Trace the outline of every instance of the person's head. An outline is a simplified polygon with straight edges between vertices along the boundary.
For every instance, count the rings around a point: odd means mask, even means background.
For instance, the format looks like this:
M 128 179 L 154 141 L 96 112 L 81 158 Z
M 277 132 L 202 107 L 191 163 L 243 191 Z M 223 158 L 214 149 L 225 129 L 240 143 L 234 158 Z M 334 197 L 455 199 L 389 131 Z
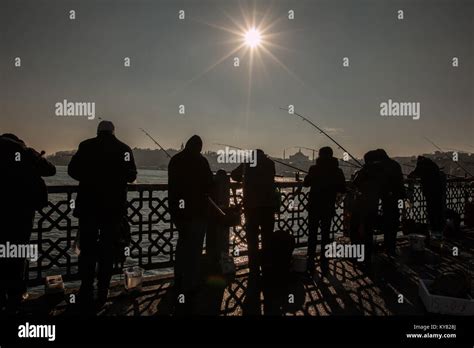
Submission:
M 426 168 L 435 169 L 433 168 L 439 169 L 439 166 L 431 159 L 427 157 L 423 156 L 418 156 L 417 159 L 417 166 L 421 166 Z
M 97 133 L 98 135 L 103 134 L 114 134 L 115 130 L 114 124 L 110 121 L 108 121 L 104 120 L 100 122 L 97 129 Z
M 319 150 L 318 154 L 319 158 L 332 158 L 333 156 L 333 151 L 331 147 L 327 146 L 325 147 L 321 147 Z
M 186 141 L 185 150 L 186 150 L 192 153 L 196 153 L 198 154 L 201 152 L 203 144 L 202 140 L 198 135 L 194 135 L 190 138 L 189 138 L 187 142 Z
M 4 138 L 6 138 L 22 144 L 25 144 L 24 141 L 19 138 L 14 134 L 10 133 L 5 133 L 1 135 Z
M 382 161 L 385 160 L 389 159 L 389 157 L 385 150 L 383 149 L 376 149 L 375 151 L 377 159 Z
M 215 176 L 217 178 L 225 178 L 227 177 L 227 173 L 224 169 L 220 169 L 216 171 Z
M 372 151 L 368 151 L 364 156 L 364 160 L 365 164 L 369 164 L 377 161 L 378 159 L 378 155 L 376 150 L 370 150 Z
M 426 168 L 432 166 L 432 162 L 434 164 L 430 159 L 424 156 L 418 156 L 417 159 L 417 167 Z

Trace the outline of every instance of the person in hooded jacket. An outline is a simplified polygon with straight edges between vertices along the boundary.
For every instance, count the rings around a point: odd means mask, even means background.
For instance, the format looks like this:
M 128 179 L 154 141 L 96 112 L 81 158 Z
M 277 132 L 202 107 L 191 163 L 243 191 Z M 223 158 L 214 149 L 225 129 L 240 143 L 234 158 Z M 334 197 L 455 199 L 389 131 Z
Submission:
M 252 277 L 260 275 L 260 271 L 267 267 L 269 261 L 269 254 L 268 249 L 270 236 L 274 229 L 275 216 L 275 212 L 277 208 L 275 178 L 275 163 L 260 149 L 256 149 L 256 156 L 257 162 L 255 167 L 248 163 L 242 163 L 231 172 L 231 177 L 234 181 L 243 182 L 243 204 L 245 213 L 246 225 L 246 235 L 248 247 L 248 255 L 249 273 Z M 261 235 L 262 241 L 262 252 L 259 254 L 259 235 Z
M 209 198 L 212 192 L 213 182 L 213 175 L 207 160 L 201 153 L 203 142 L 199 136 L 194 135 L 187 141 L 183 150 L 172 157 L 168 166 L 168 194 L 171 217 L 178 230 L 178 238 L 176 250 L 176 258 L 174 271 L 175 277 L 175 289 L 179 295 L 185 295 L 185 304 L 192 306 L 192 301 L 199 291 L 200 281 L 200 266 L 204 240 L 207 228 L 210 207 Z
M 307 260 L 307 271 L 313 274 L 315 266 L 315 259 L 318 227 L 321 227 L 321 267 L 323 272 L 327 272 L 328 266 L 328 261 L 325 254 L 325 247 L 329 244 L 330 236 L 331 222 L 335 214 L 335 205 L 338 196 L 346 192 L 345 179 L 343 172 L 339 167 L 338 160 L 333 157 L 333 150 L 329 147 L 323 147 L 319 150 L 319 154 L 315 165 L 311 166 L 308 173 L 304 179 L 304 187 L 310 187 L 308 210 L 308 218 L 309 230 Z
M 7 133 L 0 136 L 0 190 L 1 194 L 0 203 L 0 244 L 4 245 L 8 243 L 16 245 L 29 245 L 35 211 L 44 208 L 48 202 L 47 189 L 42 177 L 55 175 L 56 171 L 55 166 L 43 157 L 44 152 L 40 153 L 29 147 L 14 134 Z M 4 307 L 8 313 L 12 315 L 16 312 L 24 294 L 27 290 L 26 277 L 27 261 L 23 258 L 6 258 L 0 260 L 0 273 L 2 277 L 0 284 L 0 312 Z
M 369 272 L 372 268 L 372 262 L 373 240 L 374 231 L 377 225 L 379 210 L 379 203 L 388 185 L 389 178 L 386 174 L 386 168 L 385 164 L 380 157 L 380 153 L 376 150 L 370 150 L 364 156 L 364 164 L 362 168 L 354 174 L 353 185 L 357 191 L 351 222 L 351 242 L 358 244 L 360 243 L 364 245 L 364 263 L 362 266 Z
M 402 170 L 400 164 L 389 157 L 383 148 L 375 150 L 377 158 L 382 164 L 384 170 L 384 174 L 386 179 L 382 188 L 381 196 L 382 210 L 382 227 L 384 234 L 384 244 L 387 255 L 396 256 L 396 236 L 400 226 L 400 213 L 398 205 L 399 200 L 406 197 Z
M 425 196 L 428 221 L 432 232 L 434 236 L 441 237 L 445 224 L 446 196 L 446 175 L 435 162 L 428 158 L 423 156 L 418 156 L 416 168 L 407 176 L 412 179 L 417 178 L 421 180 L 422 191 L 424 196 Z

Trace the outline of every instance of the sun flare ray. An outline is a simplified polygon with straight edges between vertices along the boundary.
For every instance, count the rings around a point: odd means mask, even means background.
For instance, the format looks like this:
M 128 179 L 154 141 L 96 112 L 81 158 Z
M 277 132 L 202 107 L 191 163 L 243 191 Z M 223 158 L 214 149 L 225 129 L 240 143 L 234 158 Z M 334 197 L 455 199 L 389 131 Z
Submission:
M 293 51 L 277 43 L 277 37 L 288 32 L 276 32 L 271 30 L 285 18 L 282 17 L 272 18 L 271 8 L 267 8 L 263 13 L 259 13 L 255 4 L 252 8 L 246 9 L 239 2 L 239 7 L 241 15 L 240 21 L 232 16 L 223 9 L 221 11 L 231 25 L 229 27 L 200 20 L 193 20 L 197 23 L 202 24 L 225 32 L 235 37 L 223 42 L 227 44 L 237 44 L 237 47 L 224 54 L 223 56 L 192 78 L 184 82 L 181 89 L 201 78 L 234 54 L 239 58 L 241 62 L 247 61 L 248 72 L 247 91 L 246 116 L 248 123 L 251 102 L 252 82 L 254 73 L 263 72 L 265 78 L 267 75 L 267 68 L 265 60 L 268 58 L 279 66 L 292 77 L 306 87 L 308 87 L 305 82 L 286 66 L 271 50 L 281 50 L 292 53 Z M 256 65 L 262 69 L 254 69 Z

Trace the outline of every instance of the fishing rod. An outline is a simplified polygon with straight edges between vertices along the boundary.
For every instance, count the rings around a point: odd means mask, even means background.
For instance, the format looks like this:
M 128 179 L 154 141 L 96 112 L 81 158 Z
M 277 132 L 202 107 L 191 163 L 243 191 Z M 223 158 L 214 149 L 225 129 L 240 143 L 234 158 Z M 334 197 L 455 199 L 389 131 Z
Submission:
M 305 170 L 304 170 L 286 163 L 278 160 L 272 157 L 271 159 L 275 162 L 288 167 L 296 170 L 303 173 L 307 174 L 309 172 Z M 216 145 L 227 146 L 233 148 L 242 150 L 242 148 L 235 146 L 227 144 L 219 143 L 213 143 Z M 352 166 L 359 168 L 360 167 L 355 166 L 355 164 L 348 162 L 344 162 L 349 164 Z M 276 175 L 276 176 L 280 177 L 284 177 L 282 176 Z
M 347 167 L 360 168 L 359 166 L 353 163 L 347 161 L 341 160 L 339 161 L 343 161 L 343 163 L 339 162 L 339 165 L 342 166 Z M 316 149 L 303 146 L 292 146 L 295 148 L 301 148 L 313 151 L 313 159 L 314 157 L 314 153 L 319 150 Z
M 434 146 L 437 149 L 450 161 L 452 161 L 452 159 L 445 153 L 443 149 L 442 149 L 429 139 L 430 138 L 424 137 L 424 139 Z M 457 161 L 453 161 L 456 165 L 464 171 L 464 172 L 472 177 L 473 175 Z
M 278 163 L 296 170 L 300 171 L 304 173 L 308 173 L 308 172 L 296 167 L 280 161 L 273 158 L 271 158 L 273 161 Z M 213 143 L 216 145 L 226 146 L 229 147 L 241 150 L 243 150 L 242 148 L 228 144 L 218 143 Z
M 173 157 L 156 141 L 147 131 L 146 131 L 142 128 L 139 129 L 152 140 L 169 158 Z
M 400 165 L 405 166 L 411 168 L 416 168 L 416 166 L 415 165 L 403 163 L 399 163 Z M 460 179 L 462 179 L 462 177 L 456 176 L 451 174 L 445 173 L 448 177 Z M 445 168 L 440 168 L 441 170 Z M 405 173 L 404 176 L 407 176 Z
M 210 196 L 206 196 L 208 201 L 214 208 L 218 213 L 220 215 L 224 217 L 226 216 L 226 214 L 215 202 Z M 142 128 L 139 129 L 148 136 L 161 150 L 165 152 L 165 153 L 169 158 L 173 157 L 147 132 Z
M 448 148 L 446 149 L 462 153 L 470 154 L 473 153 L 466 150 L 459 149 L 453 148 Z
M 310 120 L 304 116 L 296 112 L 292 113 L 294 114 L 300 117 L 300 118 L 308 123 L 314 127 L 321 133 L 331 140 L 333 143 L 337 145 L 339 149 L 343 150 L 346 153 L 361 167 L 363 166 L 361 162 L 356 158 L 341 145 L 333 138 L 328 134 L 325 131 Z M 289 111 L 288 109 L 282 108 L 280 107 L 281 110 Z
M 235 146 L 227 144 L 219 143 L 212 143 L 215 145 L 225 146 L 236 149 L 241 150 L 242 150 L 244 149 L 236 146 Z

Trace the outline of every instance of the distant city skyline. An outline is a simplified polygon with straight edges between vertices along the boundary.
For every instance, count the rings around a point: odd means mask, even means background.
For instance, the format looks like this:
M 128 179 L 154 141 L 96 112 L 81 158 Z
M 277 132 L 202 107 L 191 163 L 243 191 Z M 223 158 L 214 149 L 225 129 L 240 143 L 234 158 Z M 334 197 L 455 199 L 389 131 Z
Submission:
M 325 129 L 360 159 L 368 149 L 384 147 L 391 156 L 408 156 L 437 151 L 424 137 L 429 137 L 445 150 L 456 149 L 472 151 L 474 128 L 474 77 L 472 65 L 474 61 L 474 3 L 468 0 L 376 1 L 372 0 L 226 1 L 207 0 L 111 1 L 5 0 L 0 3 L 0 21 L 2 28 L 0 63 L 1 88 L 0 101 L 0 132 L 14 132 L 30 145 L 49 154 L 64 150 L 74 150 L 83 139 L 94 137 L 99 117 L 115 122 L 117 137 L 133 147 L 154 149 L 154 145 L 138 128 L 145 128 L 166 148 L 178 148 L 193 134 L 202 135 L 205 150 L 215 151 L 222 147 L 213 143 L 226 143 L 249 149 L 261 148 L 271 155 L 281 157 L 284 149 L 292 146 L 314 148 L 329 145 L 335 149 L 337 158 L 342 153 L 322 135 L 298 118 L 279 109 L 290 105 Z M 83 116 L 57 116 L 56 104 L 65 101 L 94 103 L 95 118 L 90 120 Z M 390 102 L 418 103 L 420 117 L 381 116 L 381 104 Z M 242 40 L 253 26 L 262 31 L 262 48 L 253 32 L 254 48 L 246 47 Z M 185 14 L 185 19 L 178 19 L 181 9 Z M 185 115 L 180 114 L 180 105 L 185 106 Z M 21 58 L 21 66 L 15 66 L 16 58 Z M 75 12 L 75 19 L 70 19 L 70 10 Z M 453 58 L 457 58 L 458 66 L 453 66 Z M 290 9 L 295 19 L 288 19 Z M 239 58 L 239 66 L 235 67 L 235 58 Z M 130 67 L 124 66 L 128 56 Z M 404 18 L 398 19 L 400 9 Z

